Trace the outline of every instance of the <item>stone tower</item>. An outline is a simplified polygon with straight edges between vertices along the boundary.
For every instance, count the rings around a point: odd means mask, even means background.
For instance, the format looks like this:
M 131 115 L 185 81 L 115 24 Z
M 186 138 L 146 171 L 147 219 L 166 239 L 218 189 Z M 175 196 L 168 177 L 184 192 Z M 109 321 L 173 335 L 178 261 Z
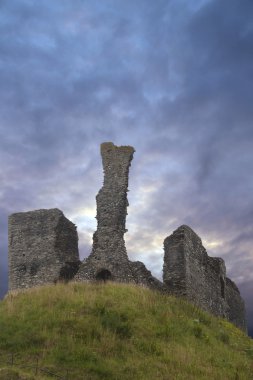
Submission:
M 28 288 L 33 286 L 56 282 L 60 279 L 71 279 L 77 271 L 80 263 L 78 249 L 78 237 L 75 225 L 67 219 L 61 211 L 57 209 L 52 209 L 48 210 L 42 209 L 33 211 L 17 213 L 10 215 L 9 220 L 9 290 L 24 288 Z
M 132 263 L 128 258 L 124 240 L 124 233 L 127 231 L 125 227 L 128 203 L 127 197 L 129 168 L 134 155 L 134 148 L 130 146 L 122 146 L 118 147 L 110 142 L 101 144 L 101 151 L 104 174 L 104 179 L 103 186 L 100 190 L 96 198 L 97 204 L 97 230 L 93 236 L 93 247 L 90 256 L 82 263 L 78 272 L 75 277 L 75 281 L 98 280 L 111 280 L 119 282 L 131 282 L 149 287 L 158 290 L 164 290 L 163 284 L 153 276 L 143 263 L 137 261 Z
M 84 262 L 81 266 L 76 278 L 78 280 L 92 279 L 105 280 L 109 279 L 119 281 L 130 282 L 134 280 L 130 263 L 127 256 L 124 239 L 124 233 L 127 231 L 125 226 L 128 202 L 127 198 L 129 169 L 134 153 L 134 148 L 130 146 L 122 146 L 118 147 L 110 142 L 101 144 L 101 152 L 104 175 L 104 179 L 103 186 L 100 190 L 96 198 L 97 206 L 97 230 L 93 236 L 93 245 L 91 254 Z

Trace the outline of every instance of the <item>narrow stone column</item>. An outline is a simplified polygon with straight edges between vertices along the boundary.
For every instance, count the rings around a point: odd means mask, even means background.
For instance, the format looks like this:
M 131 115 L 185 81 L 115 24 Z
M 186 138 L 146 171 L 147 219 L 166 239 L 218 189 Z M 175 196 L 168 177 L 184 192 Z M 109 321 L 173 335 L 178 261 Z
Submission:
M 82 265 L 79 272 L 76 277 L 77 280 L 90 279 L 108 280 L 108 279 L 125 282 L 135 282 L 131 265 L 128 259 L 124 239 L 124 233 L 127 231 L 125 227 L 128 203 L 127 197 L 129 168 L 134 155 L 134 148 L 130 146 L 124 146 L 116 147 L 112 142 L 101 143 L 101 151 L 104 175 L 104 179 L 103 186 L 100 190 L 96 198 L 97 204 L 97 230 L 93 236 L 93 244 L 92 253 Z
M 97 204 L 97 230 L 94 236 L 93 243 L 93 254 L 101 254 L 101 249 L 103 252 L 103 256 L 116 260 L 117 260 L 121 257 L 127 257 L 124 240 L 125 226 L 128 202 L 127 198 L 129 169 L 133 156 L 134 148 L 127 146 L 122 146 L 118 147 L 111 143 L 103 143 L 101 146 L 101 151 L 104 174 L 104 183 L 96 198 Z

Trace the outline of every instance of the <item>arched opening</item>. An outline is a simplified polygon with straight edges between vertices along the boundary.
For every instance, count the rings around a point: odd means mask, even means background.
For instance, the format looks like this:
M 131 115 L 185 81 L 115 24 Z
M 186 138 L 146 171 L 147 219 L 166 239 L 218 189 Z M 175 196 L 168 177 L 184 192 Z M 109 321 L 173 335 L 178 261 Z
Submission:
M 97 281 L 103 281 L 105 282 L 112 279 L 112 275 L 110 271 L 106 269 L 102 269 L 104 270 L 101 270 L 97 273 L 96 278 Z

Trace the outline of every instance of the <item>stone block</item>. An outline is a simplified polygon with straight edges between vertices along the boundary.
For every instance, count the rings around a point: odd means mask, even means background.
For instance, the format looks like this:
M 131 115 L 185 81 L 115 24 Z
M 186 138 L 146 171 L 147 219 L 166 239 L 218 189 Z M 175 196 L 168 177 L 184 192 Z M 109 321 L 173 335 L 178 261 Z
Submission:
M 79 268 L 78 237 L 75 225 L 67 219 L 61 211 L 57 209 L 52 209 L 48 210 L 42 209 L 33 211 L 17 213 L 10 215 L 9 220 L 9 290 L 26 288 L 47 283 L 53 283 L 59 280 L 72 279 Z

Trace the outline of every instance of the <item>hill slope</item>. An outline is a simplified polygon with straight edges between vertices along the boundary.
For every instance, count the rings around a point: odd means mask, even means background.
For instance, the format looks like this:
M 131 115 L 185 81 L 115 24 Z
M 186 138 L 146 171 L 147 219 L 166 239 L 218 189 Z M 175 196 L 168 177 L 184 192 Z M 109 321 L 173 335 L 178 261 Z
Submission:
M 0 305 L 0 369 L 0 379 L 53 379 L 39 369 L 46 368 L 68 380 L 91 379 L 165 379 L 193 379 L 238 379 L 253 379 L 253 341 L 242 332 L 226 321 L 211 316 L 183 300 L 159 294 L 147 289 L 135 286 L 111 283 L 103 284 L 62 284 L 32 289 L 22 293 L 10 294 Z M 13 367 L 6 366 L 7 359 L 13 363 Z M 20 368 L 22 363 L 26 366 L 31 365 L 30 369 L 26 367 Z

